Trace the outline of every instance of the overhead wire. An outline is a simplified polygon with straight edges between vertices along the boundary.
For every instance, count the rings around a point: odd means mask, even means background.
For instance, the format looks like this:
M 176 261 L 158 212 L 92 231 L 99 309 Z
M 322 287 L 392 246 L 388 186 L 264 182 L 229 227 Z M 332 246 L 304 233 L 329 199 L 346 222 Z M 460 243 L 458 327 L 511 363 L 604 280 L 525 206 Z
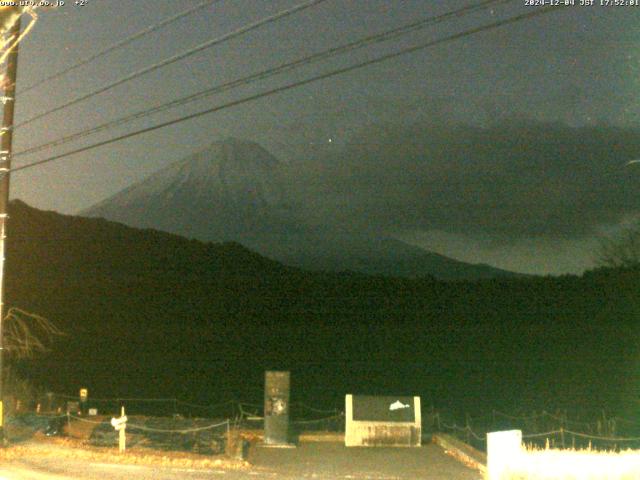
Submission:
M 371 59 L 345 67 L 337 69 L 302 80 L 290 83 L 220 105 L 128 133 L 73 150 L 13 168 L 6 173 L 15 172 L 27 169 L 101 147 L 113 143 L 140 135 L 219 111 L 250 102 L 262 98 L 284 92 L 288 90 L 320 81 L 376 64 L 414 52 L 486 31 L 492 30 L 502 26 L 533 18 L 548 13 L 562 9 L 562 7 L 551 7 L 547 6 L 505 19 L 470 29 L 448 36 L 409 47 Z
M 217 3 L 222 0 L 207 0 L 198 4 L 193 7 L 145 28 L 77 62 L 30 85 L 25 88 L 21 88 L 19 94 L 22 95 L 44 84 L 57 79 L 76 69 L 88 64 L 103 56 L 127 45 L 142 37 L 192 14 L 212 4 Z
M 14 157 L 30 154 L 62 145 L 108 129 L 116 128 L 132 121 L 180 106 L 197 101 L 228 90 L 272 77 L 294 69 L 334 57 L 366 46 L 391 40 L 434 24 L 442 22 L 454 17 L 460 17 L 497 4 L 513 2 L 515 0 L 485 0 L 477 4 L 468 6 L 439 15 L 433 16 L 351 42 L 340 46 L 327 49 L 312 55 L 308 56 L 270 68 L 242 78 L 233 80 L 181 98 L 104 123 L 95 127 L 71 134 L 55 140 L 14 153 Z
M 246 25 L 226 34 L 203 43 L 195 47 L 137 71 L 93 91 L 75 98 L 63 104 L 40 113 L 14 126 L 15 130 L 49 115 L 77 104 L 95 96 L 105 92 L 134 79 L 189 57 L 204 50 L 220 44 L 259 28 L 263 26 L 317 5 L 328 0 L 308 0 L 308 1 L 264 18 L 250 24 Z

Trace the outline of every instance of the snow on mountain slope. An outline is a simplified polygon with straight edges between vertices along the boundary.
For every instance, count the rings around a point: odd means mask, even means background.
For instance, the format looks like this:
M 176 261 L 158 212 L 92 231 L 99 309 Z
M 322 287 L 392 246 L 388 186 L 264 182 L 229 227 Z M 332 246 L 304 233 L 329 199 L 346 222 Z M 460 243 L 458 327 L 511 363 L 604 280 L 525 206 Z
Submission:
M 82 215 L 94 217 L 102 217 L 134 226 L 156 228 L 184 235 L 211 240 L 235 240 L 238 234 L 274 228 L 282 229 L 290 225 L 285 204 L 285 188 L 278 171 L 279 161 L 256 143 L 230 138 L 220 142 L 214 143 L 204 150 L 168 166 L 144 180 L 84 211 Z
M 298 177 L 284 175 L 281 162 L 256 143 L 229 138 L 171 165 L 83 212 L 84 216 L 99 217 L 141 228 L 152 228 L 206 241 L 235 241 L 265 256 L 286 264 L 312 270 L 352 270 L 366 273 L 412 277 L 432 275 L 445 279 L 480 278 L 510 274 L 487 266 L 466 264 L 379 234 L 351 231 L 348 225 L 311 225 L 308 212 L 323 208 L 317 201 L 298 209 L 293 207 L 293 183 Z

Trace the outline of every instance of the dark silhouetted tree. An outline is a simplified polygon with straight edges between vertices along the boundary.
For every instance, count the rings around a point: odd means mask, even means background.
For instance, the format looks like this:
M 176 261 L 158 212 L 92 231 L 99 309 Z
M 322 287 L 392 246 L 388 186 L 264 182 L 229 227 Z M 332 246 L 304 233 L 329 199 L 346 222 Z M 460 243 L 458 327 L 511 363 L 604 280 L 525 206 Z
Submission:
M 36 390 L 29 380 L 21 377 L 14 367 L 16 361 L 31 358 L 38 354 L 49 350 L 49 346 L 56 336 L 64 335 L 51 321 L 41 316 L 13 307 L 8 310 L 3 322 L 3 331 L 4 347 L 8 362 L 7 366 L 3 372 L 5 389 L 4 394 L 8 413 L 12 414 L 19 400 L 24 407 L 34 402 L 37 396 Z M 6 402 L 9 398 L 13 401 Z

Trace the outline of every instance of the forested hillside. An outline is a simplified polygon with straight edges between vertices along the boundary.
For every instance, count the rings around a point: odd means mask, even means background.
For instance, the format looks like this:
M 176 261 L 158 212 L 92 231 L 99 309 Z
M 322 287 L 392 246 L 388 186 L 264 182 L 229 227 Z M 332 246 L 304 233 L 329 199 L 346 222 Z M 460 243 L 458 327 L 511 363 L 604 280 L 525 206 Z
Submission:
M 39 211 L 14 201 L 9 222 L 7 262 L 7 304 L 45 316 L 66 332 L 46 355 L 20 365 L 20 371 L 41 387 L 74 395 L 80 386 L 87 386 L 95 397 L 162 396 L 208 403 L 231 399 L 260 402 L 264 369 L 291 369 L 293 398 L 327 406 L 341 406 L 345 393 L 420 394 L 428 405 L 481 413 L 491 408 L 527 409 L 560 407 L 627 412 L 637 409 L 640 381 L 640 269 L 603 269 L 576 276 L 504 279 L 446 283 L 427 278 L 414 280 L 349 273 L 313 273 L 282 266 L 234 244 L 208 244 L 150 230 L 139 230 L 106 221 Z

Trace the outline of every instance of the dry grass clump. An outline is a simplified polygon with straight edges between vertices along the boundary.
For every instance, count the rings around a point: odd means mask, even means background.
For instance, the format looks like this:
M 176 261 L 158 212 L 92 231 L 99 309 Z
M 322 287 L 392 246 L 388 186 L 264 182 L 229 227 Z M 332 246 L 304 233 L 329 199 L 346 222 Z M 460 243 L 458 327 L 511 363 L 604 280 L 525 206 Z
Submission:
M 503 478 L 511 480 L 640 480 L 640 450 L 628 450 L 619 452 L 609 451 L 596 451 L 589 448 L 585 449 L 567 449 L 563 450 L 551 449 L 540 449 L 528 445 L 519 457 L 513 459 L 513 464 L 508 474 Z
M 40 438 L 26 444 L 16 445 L 0 450 L 0 461 L 18 460 L 35 456 L 41 457 L 48 456 L 101 463 L 108 463 L 146 465 L 157 467 L 171 467 L 201 469 L 208 469 L 217 468 L 238 470 L 249 468 L 248 462 L 235 460 L 222 456 L 213 457 L 184 452 L 164 452 L 137 447 L 128 450 L 123 454 L 119 453 L 117 447 L 109 448 L 93 447 L 80 440 L 69 438 Z

